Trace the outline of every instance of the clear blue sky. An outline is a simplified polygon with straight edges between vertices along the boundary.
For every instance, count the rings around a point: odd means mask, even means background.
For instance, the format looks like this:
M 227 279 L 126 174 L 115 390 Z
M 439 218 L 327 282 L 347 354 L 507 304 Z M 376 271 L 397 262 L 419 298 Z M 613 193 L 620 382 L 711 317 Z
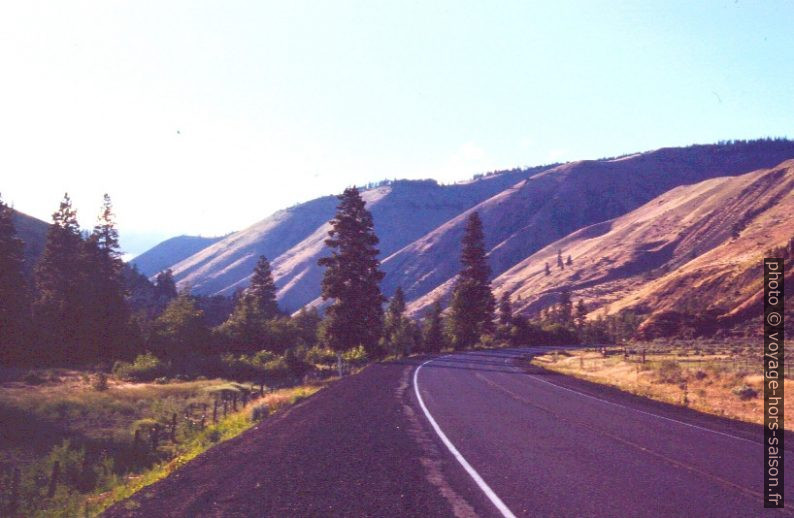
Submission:
M 60 2 L 4 2 L 0 8 L 0 192 L 21 211 L 47 220 L 66 189 L 72 194 L 83 226 L 91 226 L 105 190 L 114 197 L 124 246 L 134 253 L 162 237 L 183 233 L 211 235 L 239 229 L 293 203 L 383 178 L 436 178 L 447 183 L 493 169 L 613 155 L 668 146 L 767 136 L 794 136 L 794 1 L 488 2 L 334 1 L 222 2 Z

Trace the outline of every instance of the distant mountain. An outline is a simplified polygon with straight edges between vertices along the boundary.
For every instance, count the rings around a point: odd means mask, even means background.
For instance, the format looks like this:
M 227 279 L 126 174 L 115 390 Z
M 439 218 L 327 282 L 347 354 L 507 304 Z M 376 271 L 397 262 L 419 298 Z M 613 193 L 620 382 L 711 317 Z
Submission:
M 156 245 L 150 249 L 132 259 L 128 264 L 136 266 L 138 271 L 146 276 L 150 277 L 187 258 L 222 239 L 224 237 L 207 237 L 183 235 L 171 238 Z
M 472 208 L 480 213 L 484 226 L 490 264 L 496 277 L 553 242 L 579 229 L 623 215 L 676 186 L 691 184 L 713 177 L 739 174 L 774 165 L 794 156 L 794 141 L 756 141 L 747 143 L 667 148 L 610 160 L 573 162 L 536 174 Z M 408 308 L 414 313 L 420 313 L 436 299 L 448 300 L 459 265 L 457 258 L 467 213 L 462 213 L 384 261 L 383 268 L 387 273 L 383 283 L 387 291 L 400 283 L 412 302 Z
M 489 259 L 498 289 L 516 290 L 526 281 L 518 275 L 509 283 L 505 274 L 530 260 L 530 271 L 540 257 L 555 264 L 557 247 L 570 248 L 564 241 L 579 231 L 599 236 L 607 233 L 615 221 L 673 189 L 721 177 L 732 177 L 771 167 L 794 157 L 794 141 L 765 140 L 661 149 L 613 159 L 589 160 L 523 170 L 517 169 L 459 184 L 442 186 L 433 181 L 394 181 L 362 192 L 373 215 L 386 276 L 381 287 L 388 296 L 400 285 L 406 293 L 411 313 L 418 316 L 434 299 L 448 300 L 457 270 L 460 245 L 465 219 L 473 209 L 479 212 L 484 222 Z M 271 260 L 281 306 L 293 311 L 307 303 L 318 304 L 322 272 L 316 261 L 327 252 L 323 243 L 337 203 L 336 197 L 328 196 L 282 210 L 246 229 L 226 237 L 171 266 L 180 287 L 188 286 L 200 294 L 230 294 L 236 289 L 247 285 L 257 257 L 264 254 Z M 553 302 L 559 284 L 549 284 L 546 298 L 523 295 L 518 308 L 528 313 Z M 555 271 L 548 282 L 573 282 Z M 630 240 L 622 239 L 627 254 L 633 253 Z M 609 300 L 615 302 L 619 294 L 612 291 Z M 649 252 L 654 252 L 653 245 L 643 241 Z M 670 264 L 668 268 L 679 268 L 683 263 Z M 703 225 L 718 225 L 716 219 Z M 530 282 L 526 289 L 536 290 Z M 702 254 L 700 247 L 693 253 Z
M 24 252 L 25 262 L 25 269 L 30 274 L 44 249 L 47 233 L 50 225 L 44 221 L 15 210 L 13 212 L 13 222 L 18 236 L 25 244 Z
M 282 210 L 242 231 L 235 233 L 194 255 L 172 266 L 179 287 L 191 286 L 194 292 L 205 294 L 231 294 L 237 287 L 246 287 L 258 255 L 265 255 L 271 260 L 281 306 L 289 310 L 295 310 L 319 297 L 322 272 L 316 261 L 326 252 L 324 243 L 329 229 L 328 222 L 333 216 L 338 202 L 335 196 L 328 196 Z M 363 196 L 372 212 L 376 230 L 380 239 L 381 257 L 385 257 L 407 245 L 451 218 L 505 189 L 527 175 L 548 168 L 544 167 L 527 170 L 514 170 L 488 176 L 469 182 L 451 185 L 440 185 L 433 181 L 395 181 L 364 191 Z
M 776 246 L 789 247 L 794 234 L 791 220 L 794 215 L 794 159 L 775 167 L 732 177 L 722 177 L 672 189 L 621 217 L 586 227 L 550 244 L 506 271 L 492 282 L 497 295 L 507 291 L 517 312 L 531 313 L 557 302 L 563 289 L 569 290 L 574 300 L 583 299 L 593 316 L 629 309 L 648 317 L 640 330 L 648 338 L 679 333 L 686 324 L 701 330 L 731 321 L 736 322 L 761 311 L 762 270 L 761 260 L 765 252 Z M 561 270 L 555 265 L 558 249 L 564 257 L 571 256 L 573 264 Z M 545 263 L 551 265 L 551 274 L 545 275 Z M 700 317 L 703 322 L 686 322 Z

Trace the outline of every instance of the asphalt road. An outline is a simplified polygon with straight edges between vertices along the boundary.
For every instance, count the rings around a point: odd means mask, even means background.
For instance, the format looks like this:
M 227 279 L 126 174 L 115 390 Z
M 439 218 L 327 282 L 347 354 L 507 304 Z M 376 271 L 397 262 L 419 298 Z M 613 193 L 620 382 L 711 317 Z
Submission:
M 393 516 L 672 517 L 793 516 L 794 511 L 762 509 L 763 453 L 761 428 L 642 399 L 600 386 L 527 367 L 524 358 L 532 348 L 475 352 L 373 365 L 361 373 L 338 382 L 285 413 L 268 419 L 242 436 L 215 447 L 173 475 L 110 509 L 106 516 Z M 785 486 L 790 500 L 794 497 L 792 475 Z M 793 473 L 794 452 L 788 452 L 787 471 Z

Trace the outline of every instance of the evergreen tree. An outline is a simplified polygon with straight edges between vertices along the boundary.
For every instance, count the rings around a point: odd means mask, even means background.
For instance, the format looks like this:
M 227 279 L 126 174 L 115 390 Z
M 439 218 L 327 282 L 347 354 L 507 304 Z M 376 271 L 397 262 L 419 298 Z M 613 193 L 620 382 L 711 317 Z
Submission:
M 512 308 L 510 301 L 510 297 L 508 292 L 504 292 L 500 298 L 499 307 L 499 322 L 501 325 L 508 326 L 512 324 L 513 317 Z
M 544 271 L 547 276 L 551 274 L 551 272 L 550 267 L 548 262 L 546 262 L 545 265 Z
M 572 321 L 572 312 L 573 308 L 570 291 L 567 289 L 563 289 L 560 294 L 559 307 L 558 313 L 561 324 L 570 324 Z
M 85 283 L 84 302 L 87 312 L 82 331 L 83 342 L 82 347 L 84 358 L 90 360 L 98 358 L 112 359 L 131 356 L 131 352 L 126 347 L 129 343 L 128 330 L 129 310 L 125 297 L 123 273 L 123 264 L 120 258 L 118 234 L 115 224 L 110 197 L 105 193 L 102 208 L 96 225 L 88 240 L 84 243 Z
M 44 250 L 36 267 L 35 278 L 37 297 L 33 305 L 35 324 L 40 336 L 39 341 L 41 345 L 40 357 L 33 363 L 58 362 L 74 363 L 82 358 L 79 349 L 81 323 L 86 314 L 84 305 L 85 299 L 83 257 L 83 244 L 77 219 L 68 194 L 65 194 L 58 210 L 53 215 L 53 223 L 49 229 Z
M 13 211 L 0 199 L 0 364 L 7 365 L 23 360 L 27 335 L 29 331 L 30 308 L 27 282 L 24 275 L 24 244 L 17 236 L 13 221 Z
M 558 249 L 557 260 L 557 265 L 559 269 L 564 269 L 564 265 L 561 252 L 561 249 Z
M 330 222 L 332 228 L 325 243 L 331 250 L 331 255 L 320 259 L 318 263 L 326 268 L 322 284 L 322 296 L 324 300 L 332 299 L 333 303 L 326 310 L 326 320 L 323 325 L 325 339 L 330 347 L 337 352 L 339 361 L 341 352 L 361 344 L 372 353 L 382 333 L 383 309 L 384 298 L 378 286 L 384 275 L 379 268 L 377 243 L 372 217 L 357 189 L 353 187 L 346 189 L 341 196 L 335 217 Z
M 255 301 L 260 307 L 262 314 L 268 319 L 278 316 L 279 310 L 276 301 L 276 287 L 273 278 L 270 264 L 265 256 L 260 256 L 255 268 L 250 286 L 248 290 L 253 296 Z
M 152 334 L 150 345 L 153 351 L 160 357 L 178 361 L 195 354 L 208 353 L 209 333 L 203 319 L 203 313 L 196 305 L 194 300 L 186 294 L 181 294 L 171 301 L 159 317 L 152 323 Z
M 267 329 L 267 319 L 257 298 L 252 292 L 245 292 L 237 302 L 231 315 L 217 330 L 227 342 L 227 350 L 240 353 L 252 353 L 265 348 Z
M 424 320 L 423 339 L 423 347 L 426 352 L 440 352 L 446 345 L 446 338 L 443 331 L 442 309 L 440 301 L 436 300 Z
M 394 354 L 408 354 L 415 345 L 411 331 L 411 322 L 405 315 L 406 304 L 403 290 L 399 286 L 393 296 L 386 311 L 384 325 L 383 337 L 381 341 L 382 348 L 387 352 Z
M 454 347 L 458 349 L 474 345 L 482 334 L 491 333 L 494 329 L 494 317 L 495 301 L 492 293 L 489 279 L 491 271 L 487 263 L 484 241 L 483 225 L 477 212 L 473 212 L 468 219 L 462 243 L 461 262 L 462 266 L 453 291 L 449 323 L 449 330 Z
M 583 299 L 579 299 L 576 305 L 575 310 L 575 320 L 578 327 L 582 327 L 586 321 L 586 316 L 588 311 Z
M 173 274 L 171 269 L 168 269 L 159 273 L 158 274 L 155 279 L 155 285 L 157 296 L 163 300 L 166 303 L 178 295 L 175 282 L 173 278 Z
M 565 264 L 568 266 L 572 266 L 573 263 L 571 255 L 568 255 L 567 259 Z

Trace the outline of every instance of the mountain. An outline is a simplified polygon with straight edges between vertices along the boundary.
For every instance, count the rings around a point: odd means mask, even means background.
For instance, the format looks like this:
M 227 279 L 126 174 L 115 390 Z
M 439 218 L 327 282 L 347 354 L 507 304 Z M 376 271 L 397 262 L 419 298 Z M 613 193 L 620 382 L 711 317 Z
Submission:
M 129 264 L 134 266 L 143 274 L 150 277 L 187 258 L 222 239 L 224 237 L 207 237 L 183 235 L 171 238 L 158 244 L 131 260 Z
M 586 227 L 548 245 L 506 271 L 492 282 L 496 293 L 509 292 L 515 311 L 531 314 L 558 301 L 562 289 L 570 290 L 574 300 L 583 299 L 593 316 L 629 309 L 648 317 L 639 331 L 647 338 L 675 334 L 687 325 L 700 329 L 738 321 L 761 310 L 761 259 L 766 251 L 775 246 L 790 247 L 794 236 L 791 219 L 794 214 L 794 159 L 777 166 L 734 177 L 720 177 L 670 190 L 623 216 Z M 573 264 L 560 270 L 556 265 L 557 250 L 562 250 L 563 257 L 571 256 Z M 545 263 L 551 265 L 551 274 L 545 275 Z
M 33 268 L 44 249 L 47 233 L 50 225 L 43 221 L 13 209 L 13 222 L 18 236 L 25 244 L 24 250 L 25 264 L 25 268 L 28 274 L 32 274 Z
M 607 221 L 627 213 L 672 188 L 719 176 L 735 175 L 774 165 L 794 156 L 794 143 L 787 141 L 755 141 L 721 145 L 702 145 L 683 148 L 666 148 L 616 159 L 573 162 L 538 173 L 470 209 L 478 211 L 483 221 L 490 264 L 496 277 L 553 242 L 581 228 Z M 459 265 L 457 258 L 468 212 L 464 212 L 383 261 L 386 274 L 383 282 L 386 292 L 401 284 L 410 303 L 409 310 L 415 314 L 420 313 L 437 298 L 448 301 Z
M 379 237 L 384 279 L 382 289 L 388 295 L 402 285 L 412 314 L 420 314 L 436 297 L 447 301 L 457 272 L 460 242 L 468 213 L 476 209 L 484 221 L 487 249 L 497 287 L 503 283 L 501 276 L 551 246 L 556 261 L 556 242 L 581 231 L 599 235 L 608 233 L 612 223 L 672 189 L 718 178 L 731 177 L 774 166 L 794 156 L 794 141 L 768 139 L 673 148 L 665 148 L 612 159 L 588 160 L 522 170 L 517 169 L 458 184 L 442 186 L 433 181 L 393 181 L 362 191 L 373 216 Z M 326 253 L 324 242 L 338 200 L 330 195 L 282 210 L 242 231 L 230 235 L 171 266 L 178 284 L 201 294 L 229 294 L 247 285 L 258 255 L 270 258 L 282 307 L 292 312 L 307 303 L 318 304 L 322 272 L 316 261 Z M 551 293 L 544 301 L 529 302 L 520 309 L 530 311 L 552 301 Z M 656 250 L 645 241 L 649 253 Z
M 205 294 L 231 294 L 235 289 L 246 286 L 259 254 L 270 258 L 281 306 L 289 310 L 295 310 L 319 297 L 322 272 L 316 261 L 326 253 L 324 241 L 330 228 L 328 221 L 333 217 L 338 201 L 335 196 L 327 196 L 280 211 L 242 231 L 233 234 L 171 267 L 180 287 L 190 286 L 194 292 Z M 457 215 L 507 188 L 523 177 L 549 168 L 539 167 L 528 170 L 516 169 L 453 185 L 440 185 L 433 180 L 417 181 L 393 181 L 364 191 L 362 195 L 372 212 L 376 231 L 380 239 L 381 257 L 385 257 L 402 248 Z

